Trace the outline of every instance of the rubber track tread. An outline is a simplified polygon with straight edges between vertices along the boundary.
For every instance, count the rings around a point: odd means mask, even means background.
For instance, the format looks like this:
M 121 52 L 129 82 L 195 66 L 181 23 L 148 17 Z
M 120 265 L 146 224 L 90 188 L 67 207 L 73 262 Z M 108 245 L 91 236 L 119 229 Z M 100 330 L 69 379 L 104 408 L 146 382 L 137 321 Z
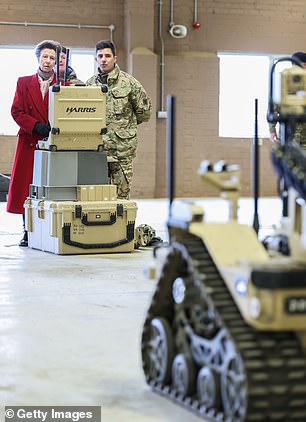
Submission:
M 236 345 L 243 360 L 247 375 L 248 387 L 248 408 L 245 421 L 271 421 L 306 422 L 306 359 L 298 339 L 294 332 L 265 332 L 256 330 L 245 323 L 234 301 L 208 251 L 201 239 L 184 231 L 175 230 L 176 242 L 180 242 L 187 250 L 197 279 L 201 281 L 205 278 L 205 288 L 209 294 L 223 323 Z M 174 311 L 171 296 L 172 281 L 170 277 L 162 273 L 153 296 L 151 304 L 148 310 L 142 333 L 142 350 L 144 351 L 149 340 L 151 320 L 156 317 L 164 317 L 172 320 Z M 162 385 L 153 380 L 147 379 L 153 390 L 196 413 L 207 421 L 223 421 L 230 422 L 235 420 L 228 418 L 222 413 L 222 409 L 209 409 L 199 405 L 198 401 L 191 397 L 182 397 L 178 395 L 171 385 Z M 146 373 L 145 363 L 143 360 L 144 372 Z M 164 268 L 168 265 L 166 260 Z M 203 274 L 209 276 L 203 278 Z

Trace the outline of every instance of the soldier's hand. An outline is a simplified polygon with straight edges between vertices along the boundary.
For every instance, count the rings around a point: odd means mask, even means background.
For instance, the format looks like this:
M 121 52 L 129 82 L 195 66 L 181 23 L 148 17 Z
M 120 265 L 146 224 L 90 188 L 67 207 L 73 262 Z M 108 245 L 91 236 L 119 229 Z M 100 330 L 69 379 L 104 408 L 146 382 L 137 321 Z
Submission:
M 277 136 L 277 133 L 276 132 L 272 132 L 271 134 L 270 132 L 270 140 L 273 142 L 278 142 L 279 140 Z

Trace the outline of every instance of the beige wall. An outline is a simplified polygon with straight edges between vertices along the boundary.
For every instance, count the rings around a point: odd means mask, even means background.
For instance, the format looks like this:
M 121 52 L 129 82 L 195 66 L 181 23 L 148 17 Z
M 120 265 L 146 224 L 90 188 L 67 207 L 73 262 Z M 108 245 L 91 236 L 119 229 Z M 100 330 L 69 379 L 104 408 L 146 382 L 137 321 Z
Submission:
M 77 24 L 84 25 L 115 25 L 113 37 L 118 49 L 120 67 L 130 72 L 143 83 L 153 100 L 154 108 L 151 121 L 139 127 L 140 142 L 134 170 L 133 198 L 163 197 L 166 193 L 166 119 L 156 119 L 156 113 L 160 107 L 160 57 L 161 45 L 158 29 L 160 4 L 162 11 L 162 33 L 165 49 L 165 65 L 164 102 L 167 94 L 176 96 L 176 141 L 176 184 L 178 196 L 211 196 L 217 193 L 196 175 L 200 162 L 205 159 L 216 161 L 223 159 L 241 165 L 243 177 L 243 196 L 251 195 L 251 162 L 252 140 L 218 138 L 218 51 L 283 54 L 306 49 L 306 34 L 304 18 L 306 11 L 306 2 L 302 0 L 279 0 L 276 5 L 275 0 L 209 0 L 198 2 L 198 19 L 202 26 L 198 29 L 192 29 L 194 0 L 175 0 L 174 23 L 187 25 L 188 35 L 183 39 L 173 39 L 167 31 L 170 17 L 170 0 L 86 0 L 41 2 L 37 0 L 29 0 L 25 2 L 3 0 L 0 5 L 1 21 Z M 109 30 L 0 25 L 0 44 L 34 45 L 41 40 L 48 38 L 55 39 L 71 47 L 94 47 L 97 40 L 109 37 Z M 276 179 L 270 164 L 270 143 L 265 139 L 260 149 L 261 169 L 260 194 L 266 196 L 275 194 Z M 0 137 L 0 172 L 8 173 L 12 162 L 15 145 L 15 137 Z
M 13 160 L 16 142 L 16 137 L 10 136 L 0 136 L 0 173 L 6 174 L 10 174 Z

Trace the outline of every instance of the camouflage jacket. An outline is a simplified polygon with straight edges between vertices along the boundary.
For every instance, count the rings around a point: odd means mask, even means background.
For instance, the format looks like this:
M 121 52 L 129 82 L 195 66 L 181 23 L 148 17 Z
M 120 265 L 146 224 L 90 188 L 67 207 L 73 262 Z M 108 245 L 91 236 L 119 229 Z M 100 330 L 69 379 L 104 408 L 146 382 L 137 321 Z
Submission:
M 139 81 L 137 81 L 134 77 L 123 71 L 122 72 L 117 64 L 114 69 L 106 75 L 99 73 L 95 76 L 91 77 L 86 83 L 86 85 L 98 85 L 107 84 L 108 90 L 106 101 L 106 114 L 107 134 L 103 136 L 103 140 L 104 148 L 108 155 L 120 159 L 118 160 L 131 159 L 136 156 L 137 140 L 137 125 L 150 119 L 152 106 L 150 98 Z
M 297 123 L 295 129 L 293 140 L 304 148 L 306 148 L 306 123 Z M 270 133 L 275 133 L 277 132 L 276 125 L 270 123 L 269 126 Z
M 83 83 L 79 78 L 78 80 L 76 73 L 72 67 L 68 66 L 68 71 L 66 77 L 66 81 L 73 85 L 78 84 L 84 85 L 84 81 Z M 61 81 L 64 79 L 64 75 L 62 74 L 60 74 L 60 79 Z
M 302 122 L 304 123 L 296 123 L 295 128 L 294 137 L 293 135 L 293 140 L 304 148 L 306 148 L 306 123 Z M 270 134 L 273 133 L 277 133 L 279 128 L 276 127 L 279 126 L 275 123 L 269 123 L 269 128 Z M 275 109 L 278 114 L 279 112 L 279 106 L 277 105 Z
M 304 123 L 297 123 L 294 135 L 294 139 L 301 147 L 305 148 L 306 146 L 306 124 Z

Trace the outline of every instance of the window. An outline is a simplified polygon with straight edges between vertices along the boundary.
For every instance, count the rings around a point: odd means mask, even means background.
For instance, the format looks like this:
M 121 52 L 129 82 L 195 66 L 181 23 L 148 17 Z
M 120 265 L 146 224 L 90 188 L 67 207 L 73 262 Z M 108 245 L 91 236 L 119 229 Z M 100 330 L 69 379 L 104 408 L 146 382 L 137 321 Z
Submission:
M 258 136 L 262 138 L 269 137 L 269 128 L 266 118 L 268 102 L 270 71 L 271 65 L 277 57 L 268 55 L 227 54 L 219 53 L 219 60 L 219 137 L 253 138 L 255 129 L 255 99 L 258 98 Z M 280 71 L 287 67 L 291 66 L 291 62 L 280 62 L 276 67 L 275 72 L 274 86 L 278 87 L 279 75 Z
M 0 96 L 1 100 L 0 105 L 0 135 L 16 135 L 18 131 L 18 127 L 12 118 L 10 112 L 18 77 L 33 74 L 36 72 L 38 65 L 36 57 L 34 53 L 34 47 L 15 48 L 9 47 L 0 47 L 0 62 L 5 64 L 1 69 Z M 78 78 L 84 82 L 95 73 L 94 50 L 84 49 L 76 49 L 71 51 L 71 65 L 76 71 Z

